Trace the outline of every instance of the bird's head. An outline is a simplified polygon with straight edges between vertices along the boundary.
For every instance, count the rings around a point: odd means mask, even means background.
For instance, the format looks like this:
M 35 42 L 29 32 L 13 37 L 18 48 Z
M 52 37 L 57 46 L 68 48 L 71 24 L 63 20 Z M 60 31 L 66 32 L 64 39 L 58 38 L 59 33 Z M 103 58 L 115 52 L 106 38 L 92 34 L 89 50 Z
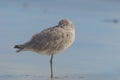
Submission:
M 68 19 L 63 19 L 59 21 L 59 25 L 67 26 L 72 25 L 74 24 Z

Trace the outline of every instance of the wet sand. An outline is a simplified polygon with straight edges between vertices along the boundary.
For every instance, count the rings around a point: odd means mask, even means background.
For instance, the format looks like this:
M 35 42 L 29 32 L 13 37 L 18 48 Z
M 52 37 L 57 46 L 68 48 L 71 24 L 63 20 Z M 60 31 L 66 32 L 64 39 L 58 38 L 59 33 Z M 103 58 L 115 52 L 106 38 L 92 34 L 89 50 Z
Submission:
M 39 76 L 25 75 L 2 75 L 1 77 L 0 75 L 0 80 L 51 80 L 49 76 Z M 85 80 L 83 76 L 70 76 L 64 75 L 66 76 L 55 76 L 53 80 Z
M 97 75 L 93 74 L 95 75 L 91 74 L 93 75 L 78 74 L 74 74 L 72 75 L 63 75 L 55 76 L 53 80 L 118 80 L 119 77 L 114 75 Z M 43 76 L 29 75 L 0 75 L 0 80 L 51 80 L 49 76 Z

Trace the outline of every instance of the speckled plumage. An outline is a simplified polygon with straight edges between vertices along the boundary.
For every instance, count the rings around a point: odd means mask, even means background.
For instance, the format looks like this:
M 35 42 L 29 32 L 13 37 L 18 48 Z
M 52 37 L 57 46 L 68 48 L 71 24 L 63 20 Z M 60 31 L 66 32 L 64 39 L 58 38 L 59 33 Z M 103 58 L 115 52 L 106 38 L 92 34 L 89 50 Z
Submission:
M 68 47 L 73 43 L 75 35 L 74 31 L 74 27 L 71 21 L 67 19 L 63 19 L 61 20 L 60 20 L 58 25 L 56 26 L 51 27 L 44 30 L 39 33 L 38 33 L 34 35 L 33 35 L 32 39 L 24 44 L 20 45 L 16 45 L 19 46 L 21 46 L 20 51 L 23 50 L 27 50 L 39 53 L 39 54 L 43 54 L 48 55 L 59 53 L 61 51 L 62 51 Z

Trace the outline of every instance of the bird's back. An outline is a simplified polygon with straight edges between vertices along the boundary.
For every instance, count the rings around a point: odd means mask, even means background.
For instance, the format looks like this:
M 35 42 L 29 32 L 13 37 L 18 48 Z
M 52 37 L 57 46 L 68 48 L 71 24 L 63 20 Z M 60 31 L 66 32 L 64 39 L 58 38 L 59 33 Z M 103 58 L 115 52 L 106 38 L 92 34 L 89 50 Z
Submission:
M 39 33 L 38 33 L 34 35 L 33 35 L 32 39 L 24 44 L 22 45 L 24 45 L 24 49 L 27 50 L 28 50 L 39 53 L 39 54 L 43 54 L 48 55 L 55 54 L 61 51 L 62 51 L 68 47 L 73 43 L 74 39 L 74 30 L 73 26 L 70 26 L 66 25 L 68 26 L 62 25 L 56 25 L 58 26 L 51 27 L 44 30 Z M 63 28 L 63 26 L 67 27 L 66 28 L 68 27 L 68 30 L 70 27 L 70 31 L 69 29 L 68 31 Z

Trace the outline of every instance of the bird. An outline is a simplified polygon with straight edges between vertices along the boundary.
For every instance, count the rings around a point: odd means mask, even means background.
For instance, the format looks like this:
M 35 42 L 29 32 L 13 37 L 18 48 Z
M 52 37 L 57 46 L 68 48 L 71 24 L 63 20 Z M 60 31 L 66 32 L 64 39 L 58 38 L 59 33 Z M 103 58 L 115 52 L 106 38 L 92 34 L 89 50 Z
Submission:
M 42 55 L 46 55 L 50 56 L 50 63 L 51 79 L 53 79 L 53 57 L 54 55 L 59 53 L 63 51 L 72 45 L 75 39 L 75 29 L 74 25 L 70 19 L 61 19 L 58 23 L 57 25 L 47 28 L 38 33 L 34 34 L 30 40 L 24 43 L 19 45 L 16 45 L 13 47 L 19 49 L 15 52 L 27 51 L 31 51 Z

